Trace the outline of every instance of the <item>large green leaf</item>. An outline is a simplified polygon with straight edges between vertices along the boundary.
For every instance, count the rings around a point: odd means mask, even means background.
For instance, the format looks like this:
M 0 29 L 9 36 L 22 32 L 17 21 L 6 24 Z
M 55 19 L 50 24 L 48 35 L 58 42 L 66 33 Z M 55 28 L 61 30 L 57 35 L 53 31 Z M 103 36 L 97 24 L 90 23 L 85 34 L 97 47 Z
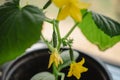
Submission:
M 112 37 L 118 35 L 120 35 L 120 24 L 117 22 L 108 17 L 98 14 L 94 12 L 92 14 L 94 22 L 95 22 L 98 27 L 99 28 L 105 32 L 107 34 Z
M 38 8 L 31 5 L 28 5 L 22 8 L 20 8 L 19 4 L 19 0 L 9 0 L 12 2 L 7 2 L 3 5 L 0 6 L 0 64 L 1 64 L 9 60 L 11 60 L 15 58 L 19 55 L 25 51 L 25 49 L 29 47 L 40 39 L 40 32 L 41 30 L 44 17 L 45 17 L 42 11 L 43 10 L 38 9 Z
M 120 36 L 111 37 L 103 32 L 102 30 L 98 28 L 98 27 L 95 23 L 93 19 L 92 14 L 93 13 L 89 12 L 85 15 L 87 16 L 84 16 L 83 20 L 79 25 L 79 27 L 88 40 L 93 43 L 97 45 L 98 45 L 101 50 L 104 50 L 108 48 L 113 46 L 114 45 L 119 41 L 120 41 Z M 108 24 L 110 23 L 106 23 L 104 24 Z

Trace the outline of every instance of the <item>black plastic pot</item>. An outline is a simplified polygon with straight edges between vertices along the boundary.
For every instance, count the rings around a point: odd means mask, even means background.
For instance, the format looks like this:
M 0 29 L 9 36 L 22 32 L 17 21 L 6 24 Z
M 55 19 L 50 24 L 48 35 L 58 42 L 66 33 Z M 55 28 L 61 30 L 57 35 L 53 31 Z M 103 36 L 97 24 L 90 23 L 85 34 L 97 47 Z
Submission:
M 29 52 L 26 54 L 17 59 L 10 64 L 8 66 L 4 72 L 2 78 L 2 80 L 30 80 L 31 77 L 37 73 L 41 72 L 42 71 L 52 71 L 46 67 L 48 67 L 49 56 L 48 49 L 46 48 L 43 49 L 35 50 L 36 51 Z M 84 66 L 88 68 L 89 69 L 88 72 L 83 73 L 81 79 L 79 80 L 112 80 L 111 76 L 105 67 L 103 63 L 90 56 L 78 51 L 80 54 L 79 59 L 78 57 L 77 61 L 80 61 L 82 57 L 84 57 L 86 61 Z M 77 80 L 74 77 L 68 78 L 66 76 L 65 80 Z M 66 68 L 63 70 L 61 70 L 67 74 L 68 70 L 70 69 Z M 66 50 L 68 49 L 64 49 L 62 50 Z

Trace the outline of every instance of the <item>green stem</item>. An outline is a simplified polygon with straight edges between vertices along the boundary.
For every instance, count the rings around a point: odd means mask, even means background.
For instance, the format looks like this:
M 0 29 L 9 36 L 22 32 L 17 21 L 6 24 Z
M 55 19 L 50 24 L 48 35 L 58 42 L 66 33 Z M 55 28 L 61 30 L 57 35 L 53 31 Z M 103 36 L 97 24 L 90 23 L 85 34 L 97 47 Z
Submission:
M 69 46 L 70 48 L 69 52 L 71 60 L 72 61 L 74 61 L 74 56 L 73 51 L 71 47 L 72 46 Z
M 63 39 L 67 39 L 69 36 L 73 31 L 79 23 L 78 21 L 69 31 L 63 38 Z
M 53 40 L 52 38 L 53 47 L 56 48 L 57 46 L 57 36 L 55 30 L 53 28 L 53 36 L 52 34 L 53 38 L 52 36 Z
M 41 37 L 42 39 L 46 44 L 50 50 L 51 51 L 55 50 L 54 49 L 50 44 L 45 38 L 41 32 Z
M 64 80 L 65 74 L 58 71 L 57 66 L 56 68 L 55 64 L 53 64 L 53 73 L 55 76 L 55 80 L 58 80 L 58 76 L 61 76 L 61 80 Z
M 65 74 L 64 73 L 60 73 L 59 71 L 58 75 L 61 76 L 61 80 L 64 80 L 65 76 Z
M 55 20 L 54 20 L 53 24 L 54 24 L 56 30 L 57 36 L 57 42 L 58 40 L 57 47 L 58 52 L 61 46 L 61 37 L 59 28 L 58 24 L 59 22 Z
M 47 22 L 53 24 L 53 20 L 49 18 L 46 17 L 45 20 Z
M 56 66 L 55 65 L 54 63 L 53 66 L 53 73 L 55 76 L 55 80 L 58 80 L 58 70 Z
M 49 7 L 52 2 L 53 1 L 49 0 L 48 1 L 43 7 L 43 9 L 45 9 Z

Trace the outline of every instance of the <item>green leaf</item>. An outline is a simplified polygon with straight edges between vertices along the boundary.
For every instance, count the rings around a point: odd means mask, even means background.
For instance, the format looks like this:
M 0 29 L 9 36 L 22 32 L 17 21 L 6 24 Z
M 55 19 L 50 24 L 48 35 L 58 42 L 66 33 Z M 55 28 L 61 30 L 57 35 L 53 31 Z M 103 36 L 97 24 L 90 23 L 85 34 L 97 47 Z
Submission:
M 48 72 L 41 72 L 33 76 L 30 80 L 55 80 L 55 76 L 52 74 Z
M 78 25 L 81 30 L 88 40 L 93 43 L 97 45 L 98 45 L 98 47 L 102 50 L 104 50 L 111 47 L 117 43 L 119 40 L 120 42 L 120 36 L 111 37 L 106 34 L 100 29 L 98 27 L 95 23 L 92 17 L 92 13 L 90 12 L 89 11 L 85 17 L 84 17 L 82 22 Z
M 63 60 L 63 64 L 60 65 L 58 69 L 59 71 L 66 67 L 70 65 L 71 61 L 69 53 L 69 50 L 65 50 L 67 51 L 63 51 L 61 54 L 62 60 Z M 75 51 L 73 51 L 74 58 L 75 60 L 79 57 L 79 53 Z
M 120 35 L 120 24 L 117 22 L 113 20 L 108 17 L 98 14 L 93 12 L 92 15 L 93 19 L 97 26 L 99 28 L 105 32 L 103 33 L 105 33 L 112 37 L 118 35 Z
M 88 40 L 93 43 L 97 45 L 99 45 L 97 46 L 101 49 L 99 50 L 104 50 L 111 47 L 117 43 L 119 40 L 120 42 L 120 36 L 111 37 L 106 34 L 100 29 L 98 28 L 94 21 L 92 17 L 92 13 L 90 12 L 88 12 L 86 16 L 84 18 L 82 22 L 78 25 L 81 30 Z
M 42 28 L 42 24 L 45 17 L 41 9 L 39 9 L 36 7 L 29 5 L 26 6 L 22 8 L 19 7 L 19 3 L 18 1 L 20 0 L 12 0 L 11 2 L 7 2 L 3 5 L 0 6 L 0 64 L 2 64 L 7 61 L 11 60 L 15 58 L 24 52 L 26 48 L 30 47 L 33 44 L 37 42 L 40 38 L 40 32 Z

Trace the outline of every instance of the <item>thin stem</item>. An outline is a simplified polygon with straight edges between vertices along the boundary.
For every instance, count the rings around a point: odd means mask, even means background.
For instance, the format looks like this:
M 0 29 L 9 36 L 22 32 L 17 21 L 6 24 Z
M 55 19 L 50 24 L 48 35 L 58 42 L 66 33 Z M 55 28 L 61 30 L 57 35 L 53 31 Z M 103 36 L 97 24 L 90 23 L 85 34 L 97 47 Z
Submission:
M 56 23 L 54 19 L 53 21 L 53 37 L 52 35 L 53 40 L 53 44 L 54 48 L 56 48 L 58 43 L 58 39 L 56 38 L 58 38 L 56 30 Z
M 59 28 L 58 23 L 60 23 L 54 20 L 54 25 L 56 30 L 58 42 L 57 47 L 58 51 L 59 50 L 61 46 L 61 37 Z
M 74 56 L 73 51 L 71 47 L 72 46 L 69 46 L 70 48 L 69 52 L 71 60 L 72 61 L 74 61 Z
M 64 80 L 65 74 L 58 71 L 57 66 L 56 68 L 55 64 L 53 64 L 53 73 L 55 76 L 55 80 L 58 80 L 58 76 L 61 76 L 61 80 Z
M 55 80 L 58 80 L 58 70 L 56 66 L 55 65 L 54 63 L 53 66 L 53 73 L 55 76 Z
M 69 36 L 73 31 L 79 23 L 78 21 L 70 30 L 63 38 L 63 39 L 67 39 Z
M 64 80 L 65 74 L 64 73 L 60 73 L 59 71 L 58 75 L 61 76 L 61 80 Z
M 46 17 L 45 20 L 47 22 L 53 24 L 53 20 L 49 18 Z
M 53 1 L 49 0 L 48 1 L 43 7 L 43 9 L 45 9 L 49 7 L 52 2 Z
M 53 36 L 52 34 L 53 38 L 52 40 L 53 46 L 55 49 L 57 46 L 58 41 L 57 40 L 57 36 L 55 30 L 53 28 Z
M 46 44 L 50 50 L 51 51 L 55 50 L 54 49 L 45 38 L 41 32 L 41 37 L 42 39 Z

